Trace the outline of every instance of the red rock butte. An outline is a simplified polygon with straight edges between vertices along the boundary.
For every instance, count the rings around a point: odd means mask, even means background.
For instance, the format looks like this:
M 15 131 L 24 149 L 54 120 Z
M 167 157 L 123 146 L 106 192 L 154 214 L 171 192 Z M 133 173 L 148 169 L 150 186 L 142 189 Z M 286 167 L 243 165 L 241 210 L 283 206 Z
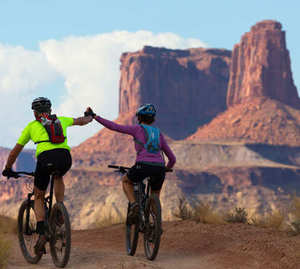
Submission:
M 141 51 L 130 53 L 124 53 L 121 57 L 121 68 L 119 107 L 119 118 L 130 112 L 134 115 L 137 107 L 144 103 L 154 103 L 158 109 L 158 114 L 156 123 L 162 130 L 166 134 L 174 139 L 182 139 L 195 132 L 198 126 L 208 122 L 219 113 L 226 109 L 226 95 L 229 76 L 229 68 L 231 56 L 231 51 L 220 49 L 212 49 L 196 48 L 185 50 L 175 50 L 145 46 Z
M 230 77 L 228 86 L 227 101 L 228 107 L 238 104 L 249 102 L 254 97 L 268 97 L 282 102 L 299 109 L 300 107 L 298 93 L 293 81 L 291 69 L 289 53 L 286 47 L 285 33 L 282 29 L 281 23 L 270 20 L 266 20 L 256 24 L 252 27 L 250 32 L 245 33 L 242 37 L 240 42 L 234 46 L 232 57 L 232 62 L 230 70 Z

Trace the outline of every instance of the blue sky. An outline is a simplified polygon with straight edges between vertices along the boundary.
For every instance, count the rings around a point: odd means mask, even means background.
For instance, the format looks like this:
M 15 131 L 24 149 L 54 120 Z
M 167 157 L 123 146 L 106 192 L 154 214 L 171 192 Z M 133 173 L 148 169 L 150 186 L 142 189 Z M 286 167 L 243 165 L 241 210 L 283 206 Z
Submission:
M 10 121 L 7 133 L 1 135 L 1 146 L 9 147 L 13 146 L 22 129 L 32 117 L 32 113 L 28 107 L 32 98 L 41 95 L 49 96 L 54 102 L 54 108 L 61 113 L 77 116 L 86 105 L 93 105 L 100 114 L 112 119 L 116 117 L 118 104 L 119 57 L 122 52 L 138 50 L 145 44 L 175 48 L 184 48 L 201 46 L 231 49 L 256 22 L 266 19 L 273 19 L 281 22 L 286 33 L 287 47 L 290 52 L 294 81 L 299 91 L 300 83 L 299 21 L 300 5 L 298 1 L 261 0 L 243 1 L 232 0 L 222 1 L 179 1 L 175 0 L 155 1 L 138 1 L 62 0 L 0 0 L 0 96 L 2 105 L 0 119 L 1 126 L 7 125 L 8 109 L 14 107 L 9 113 Z M 70 145 L 76 145 L 101 128 L 93 122 L 92 126 L 71 131 Z

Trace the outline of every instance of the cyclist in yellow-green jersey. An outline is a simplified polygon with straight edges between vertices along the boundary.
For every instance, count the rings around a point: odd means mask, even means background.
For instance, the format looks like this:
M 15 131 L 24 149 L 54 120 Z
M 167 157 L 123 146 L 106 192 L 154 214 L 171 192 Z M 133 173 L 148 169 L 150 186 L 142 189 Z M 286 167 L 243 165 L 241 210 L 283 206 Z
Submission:
M 74 125 L 85 125 L 92 121 L 92 116 L 80 117 L 75 119 L 68 117 L 56 117 L 56 115 L 51 115 L 51 104 L 50 100 L 44 97 L 40 97 L 33 100 L 32 104 L 32 108 L 34 112 L 35 120 L 29 123 L 24 129 L 15 146 L 9 154 L 5 168 L 1 175 L 9 177 L 13 175 L 12 166 L 25 145 L 31 140 L 37 145 L 36 152 L 37 162 L 35 171 L 34 186 L 34 197 L 35 195 L 34 209 L 37 221 L 37 231 L 40 235 L 35 248 L 36 253 L 39 254 L 43 252 L 46 241 L 44 226 L 45 211 L 43 204 L 45 193 L 50 180 L 50 174 L 55 170 L 54 183 L 54 190 L 57 202 L 63 202 L 65 185 L 64 187 L 63 177 L 67 171 L 71 168 L 72 160 L 70 152 L 70 148 L 67 143 L 67 127 Z M 51 170 L 49 170 L 49 164 L 51 164 Z

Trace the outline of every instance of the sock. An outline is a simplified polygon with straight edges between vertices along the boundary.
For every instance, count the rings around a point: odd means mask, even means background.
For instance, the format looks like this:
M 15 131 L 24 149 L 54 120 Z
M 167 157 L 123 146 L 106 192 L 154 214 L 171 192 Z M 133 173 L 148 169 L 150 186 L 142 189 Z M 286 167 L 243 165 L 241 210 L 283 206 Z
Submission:
M 44 235 L 44 221 L 38 221 L 37 224 L 37 233 L 40 235 Z

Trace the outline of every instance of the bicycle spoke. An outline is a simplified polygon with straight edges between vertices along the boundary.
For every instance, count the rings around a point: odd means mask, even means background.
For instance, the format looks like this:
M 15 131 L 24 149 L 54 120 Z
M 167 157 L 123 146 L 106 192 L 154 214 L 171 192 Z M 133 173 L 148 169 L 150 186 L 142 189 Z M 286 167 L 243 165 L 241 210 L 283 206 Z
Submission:
M 144 247 L 145 253 L 148 259 L 151 260 L 155 259 L 157 255 L 160 243 L 161 229 L 161 213 L 160 204 L 159 200 L 157 196 L 153 196 L 150 198 L 152 199 L 147 201 L 146 208 L 146 231 L 144 235 Z
M 65 267 L 68 262 L 70 253 L 71 245 L 71 233 L 70 224 L 67 211 L 63 204 L 64 203 L 56 203 L 53 208 L 51 213 L 50 220 L 50 226 L 52 230 L 52 238 L 50 241 L 50 249 L 52 258 L 55 265 L 59 267 Z
M 27 200 L 22 203 L 22 204 L 19 210 L 18 221 L 18 237 L 22 253 L 25 259 L 30 263 L 36 264 L 40 259 L 42 255 L 36 255 L 34 249 L 34 247 L 38 238 L 38 234 L 36 232 L 36 220 L 33 208 L 33 203 L 34 202 L 30 201 L 29 210 L 29 215 L 30 217 L 28 225 L 28 229 L 26 229 L 26 219 L 28 207 L 28 200 Z

